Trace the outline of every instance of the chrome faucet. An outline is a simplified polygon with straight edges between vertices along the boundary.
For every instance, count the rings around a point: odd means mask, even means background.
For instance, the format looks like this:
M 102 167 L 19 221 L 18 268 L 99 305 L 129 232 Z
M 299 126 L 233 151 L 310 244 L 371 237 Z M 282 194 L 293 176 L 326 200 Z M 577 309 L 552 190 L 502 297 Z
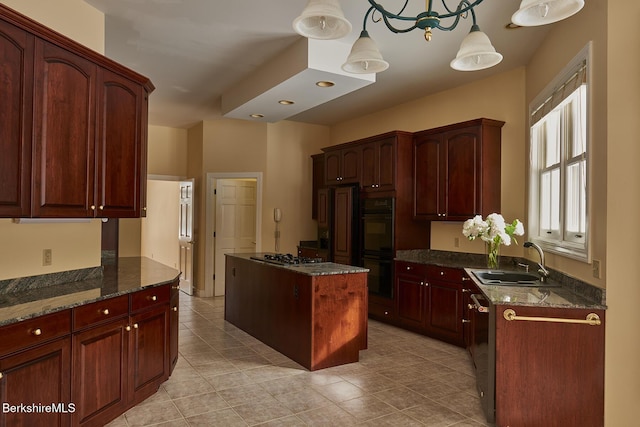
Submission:
M 539 255 L 540 259 L 540 263 L 538 263 L 539 268 L 538 272 L 540 275 L 540 281 L 544 283 L 551 273 L 545 268 L 545 260 L 544 253 L 541 247 L 535 243 L 527 241 L 522 245 L 526 248 L 532 247 L 536 249 Z

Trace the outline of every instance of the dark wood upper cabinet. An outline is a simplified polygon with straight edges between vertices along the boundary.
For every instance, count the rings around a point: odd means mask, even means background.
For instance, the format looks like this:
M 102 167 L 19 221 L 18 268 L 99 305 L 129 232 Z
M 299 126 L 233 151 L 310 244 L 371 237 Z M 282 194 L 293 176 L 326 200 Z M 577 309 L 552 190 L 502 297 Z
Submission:
M 362 146 L 362 168 L 361 185 L 364 191 L 391 191 L 395 190 L 396 174 L 396 164 L 397 158 L 396 154 L 397 146 L 397 140 L 395 136 L 385 138 L 378 141 L 367 143 Z
M 479 119 L 471 121 L 414 133 L 414 164 L 413 168 L 414 198 L 414 217 L 418 219 L 437 220 L 463 220 L 479 214 L 484 216 L 500 210 L 500 196 L 501 128 L 505 122 L 486 119 Z
M 353 146 L 345 148 L 329 151 L 325 153 L 325 181 L 326 185 L 346 184 L 359 182 L 360 178 L 361 158 L 359 146 Z
M 0 124 L 0 151 L 2 155 L 0 162 L 0 216 L 24 216 L 30 213 L 31 152 L 31 132 L 33 85 L 33 49 L 34 37 L 13 25 L 0 20 L 0 55 L 2 62 L 0 69 Z
M 145 214 L 148 93 L 155 89 L 148 79 L 0 4 L 0 49 L 3 59 L 0 77 L 3 81 L 0 106 L 0 145 L 3 155 L 0 159 L 0 217 L 137 217 Z
M 99 211 L 98 216 L 115 217 L 133 217 L 140 216 L 141 208 L 141 184 L 147 179 L 141 172 L 146 162 L 146 149 L 142 135 L 142 128 L 146 122 L 146 117 L 142 118 L 142 105 L 146 103 L 144 91 L 140 85 L 107 70 L 100 70 L 99 75 L 98 120 L 98 137 L 96 147 L 96 166 L 97 170 L 96 201 Z
M 95 102 L 96 68 L 95 64 L 53 44 L 37 39 L 35 47 L 34 156 L 33 217 L 90 217 L 94 216 L 90 208 L 94 204 L 95 150 Z

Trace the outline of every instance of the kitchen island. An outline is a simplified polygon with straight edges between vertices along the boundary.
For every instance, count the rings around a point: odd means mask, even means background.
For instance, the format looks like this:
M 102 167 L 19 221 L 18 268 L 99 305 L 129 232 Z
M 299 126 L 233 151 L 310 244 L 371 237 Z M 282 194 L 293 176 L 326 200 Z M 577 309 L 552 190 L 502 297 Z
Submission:
M 225 319 L 311 371 L 359 361 L 359 351 L 367 348 L 367 269 L 332 263 L 323 263 L 281 265 L 255 260 L 262 254 L 226 254 Z

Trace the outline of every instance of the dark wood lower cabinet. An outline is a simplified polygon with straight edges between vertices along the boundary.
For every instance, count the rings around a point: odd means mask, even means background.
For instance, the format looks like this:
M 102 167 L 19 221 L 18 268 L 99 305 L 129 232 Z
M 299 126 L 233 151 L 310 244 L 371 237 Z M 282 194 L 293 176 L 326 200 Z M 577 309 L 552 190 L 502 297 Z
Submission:
M 154 393 L 169 376 L 177 361 L 178 343 L 178 280 L 170 284 L 144 288 L 136 292 L 102 300 L 63 311 L 11 324 L 0 328 L 0 403 L 16 406 L 16 410 L 0 410 L 0 426 L 50 427 L 55 426 L 103 426 Z M 43 409 L 43 405 L 54 407 L 53 411 Z
M 463 309 L 463 292 L 462 279 L 465 274 L 463 270 L 399 261 L 395 265 L 395 279 L 396 313 L 395 322 L 400 326 L 460 346 L 464 346 Z
M 131 332 L 129 368 L 130 391 L 133 401 L 139 402 L 156 392 L 159 386 L 168 376 L 169 368 L 168 341 L 169 319 L 167 307 L 161 306 L 132 316 L 131 321 L 133 325 Z
M 179 327 L 179 285 L 175 284 L 171 284 L 171 290 L 169 330 L 169 363 L 170 361 L 169 375 L 172 373 L 177 363 L 179 355 L 178 349 Z
M 567 426 L 600 427 L 604 425 L 604 360 L 605 314 L 604 310 L 571 309 L 517 306 L 495 306 L 495 383 L 496 426 L 540 427 L 563 427 Z M 506 309 L 513 309 L 518 316 L 542 319 L 567 319 L 582 321 L 591 313 L 597 314 L 603 324 L 596 326 L 577 323 L 557 323 L 548 321 L 516 320 L 509 321 L 503 316 Z
M 0 426 L 11 426 L 48 427 L 69 425 L 71 413 L 73 406 L 69 406 L 72 402 L 70 392 L 70 338 L 66 337 L 9 356 L 0 358 L 0 401 L 3 406 L 0 416 Z M 49 412 L 40 409 L 42 405 L 56 405 L 56 412 Z
M 124 411 L 129 403 L 127 382 L 129 378 L 128 374 L 129 324 L 127 317 L 74 334 L 72 343 L 73 353 L 73 400 L 77 407 L 72 417 L 73 425 L 101 425 L 116 417 Z
M 397 315 L 398 322 L 405 327 L 421 332 L 426 329 L 426 320 L 429 294 L 428 289 L 425 285 L 426 278 L 420 274 L 421 270 L 418 268 L 403 264 L 397 265 L 397 269 L 402 269 L 397 273 L 396 282 L 396 293 Z

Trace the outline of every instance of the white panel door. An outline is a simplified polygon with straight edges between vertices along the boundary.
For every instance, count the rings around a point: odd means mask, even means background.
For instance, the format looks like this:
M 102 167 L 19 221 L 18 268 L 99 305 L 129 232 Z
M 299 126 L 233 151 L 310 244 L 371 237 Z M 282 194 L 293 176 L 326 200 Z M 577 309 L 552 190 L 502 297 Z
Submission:
M 256 249 L 256 215 L 257 181 L 253 179 L 217 179 L 216 184 L 215 248 L 214 283 L 214 292 L 215 296 L 224 295 L 225 271 L 225 253 L 253 253 Z
M 179 224 L 180 270 L 181 271 L 180 282 L 180 289 L 187 294 L 192 295 L 194 286 L 193 279 L 193 249 L 194 245 L 193 232 L 194 210 L 194 179 L 180 182 L 180 201 Z

